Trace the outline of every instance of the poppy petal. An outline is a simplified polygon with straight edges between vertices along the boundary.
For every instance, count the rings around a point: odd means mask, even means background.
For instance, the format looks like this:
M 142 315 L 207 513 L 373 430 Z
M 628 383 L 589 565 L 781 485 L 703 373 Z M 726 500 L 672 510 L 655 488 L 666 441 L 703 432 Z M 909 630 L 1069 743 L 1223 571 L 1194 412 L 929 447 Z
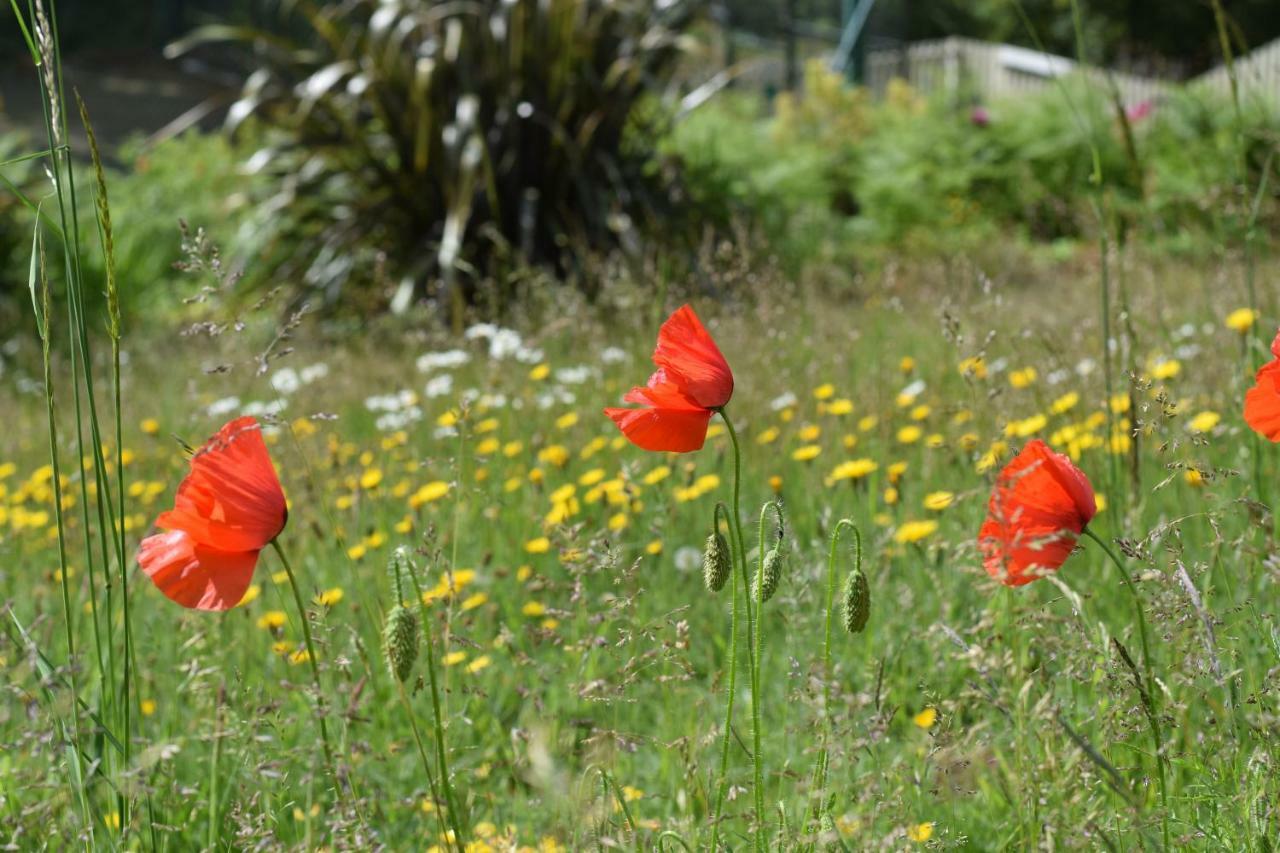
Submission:
M 670 408 L 648 407 L 644 408 L 607 408 L 604 413 L 611 418 L 628 439 L 642 449 L 659 452 L 689 452 L 698 450 L 703 446 L 712 411 L 701 408 Z
M 1256 374 L 1255 385 L 1246 392 L 1244 407 L 1244 419 L 1251 428 L 1272 442 L 1280 442 L 1280 358 L 1263 366 Z
M 259 555 L 258 551 L 225 552 L 200 544 L 182 529 L 151 536 L 142 541 L 138 557 L 139 565 L 164 595 L 184 607 L 208 611 L 224 611 L 236 606 L 242 599 L 252 579 Z
M 722 353 L 691 307 L 685 304 L 670 316 L 660 329 L 653 359 L 662 372 L 700 406 L 711 409 L 719 408 L 727 404 L 733 393 L 734 382 L 732 373 Z
M 178 489 L 174 509 L 159 516 L 157 526 L 170 530 L 184 530 L 197 542 L 225 552 L 259 551 L 280 533 L 285 524 L 287 514 L 285 500 L 278 478 L 267 451 L 258 422 L 251 416 L 229 422 L 192 457 L 190 472 Z
M 1031 441 L 1000 473 L 988 507 L 988 515 L 979 532 L 978 543 L 988 573 L 1007 585 L 1022 585 L 1059 568 L 1071 554 L 1077 537 L 1096 513 L 1096 498 L 1087 477 L 1064 456 L 1053 451 L 1040 440 Z

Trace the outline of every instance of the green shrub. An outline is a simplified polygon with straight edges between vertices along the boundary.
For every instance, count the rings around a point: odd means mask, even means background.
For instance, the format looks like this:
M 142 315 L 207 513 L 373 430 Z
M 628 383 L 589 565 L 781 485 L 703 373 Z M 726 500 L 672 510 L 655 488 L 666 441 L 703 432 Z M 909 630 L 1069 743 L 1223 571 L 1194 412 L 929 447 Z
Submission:
M 775 251 L 794 265 L 817 258 L 856 259 L 903 251 L 966 252 L 998 238 L 1053 245 L 1089 238 L 1099 226 L 1093 204 L 1095 163 L 1102 176 L 1107 208 L 1126 224 L 1127 233 L 1177 246 L 1218 236 L 1245 221 L 1278 136 L 1276 110 L 1256 101 L 1245 105 L 1242 118 L 1245 144 L 1242 184 L 1236 117 L 1229 100 L 1176 89 L 1129 125 L 1134 145 L 1130 152 L 1123 124 L 1106 92 L 1076 79 L 1042 93 L 985 105 L 982 120 L 975 120 L 973 99 L 949 97 L 923 98 L 902 81 L 893 81 L 884 99 L 874 102 L 817 63 L 807 70 L 803 96 L 779 95 L 771 113 L 761 100 L 737 92 L 708 104 L 676 126 L 667 150 L 685 163 L 691 196 L 716 217 L 749 215 L 775 240 Z M 1260 206 L 1262 233 L 1277 214 L 1275 172 Z
M 259 223 L 276 237 L 267 267 L 331 301 L 350 298 L 350 286 L 369 288 L 382 268 L 398 289 L 393 304 L 404 304 L 435 276 L 444 279 L 456 307 L 474 296 L 474 280 L 504 258 L 519 257 L 564 271 L 574 265 L 577 252 L 626 246 L 667 207 L 663 170 L 652 168 L 656 118 L 647 97 L 668 85 L 679 55 L 679 34 L 690 16 L 685 4 L 643 0 L 491 0 L 455 4 L 355 0 L 302 7 L 274 33 L 223 27 L 205 29 L 171 50 L 175 54 L 211 41 L 229 41 L 250 50 L 256 66 L 229 118 L 231 127 L 253 115 L 267 131 L 266 144 L 249 162 L 269 180 L 270 192 L 259 199 Z

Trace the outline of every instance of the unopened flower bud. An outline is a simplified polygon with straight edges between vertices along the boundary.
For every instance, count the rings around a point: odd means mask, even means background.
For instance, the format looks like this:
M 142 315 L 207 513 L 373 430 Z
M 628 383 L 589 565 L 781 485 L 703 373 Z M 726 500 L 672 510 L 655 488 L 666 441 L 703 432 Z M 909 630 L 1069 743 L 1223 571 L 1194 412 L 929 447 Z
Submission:
M 780 546 L 776 546 L 767 552 L 764 559 L 762 577 L 758 576 L 753 583 L 752 595 L 754 600 L 761 602 L 768 601 L 776 592 L 780 581 L 783 558 Z
M 731 570 L 728 543 L 719 531 L 714 531 L 707 538 L 703 556 L 703 577 L 706 588 L 713 593 L 721 591 L 727 580 Z
M 845 585 L 842 605 L 844 627 L 851 634 L 861 633 L 865 628 L 869 619 L 870 596 L 869 585 L 865 574 L 859 569 L 855 569 L 849 574 Z

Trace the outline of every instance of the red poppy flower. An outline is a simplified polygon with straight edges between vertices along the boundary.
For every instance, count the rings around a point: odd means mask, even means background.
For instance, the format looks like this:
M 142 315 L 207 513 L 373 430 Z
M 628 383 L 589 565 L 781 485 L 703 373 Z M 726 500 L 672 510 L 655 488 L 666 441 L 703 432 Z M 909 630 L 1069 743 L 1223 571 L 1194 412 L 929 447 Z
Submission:
M 227 610 L 239 603 L 251 581 L 260 551 L 280 533 L 287 519 L 285 499 L 256 419 L 244 416 L 227 424 L 191 458 L 191 471 L 179 486 L 173 510 L 161 514 L 155 525 L 169 532 L 151 536 L 142 541 L 137 561 L 164 595 L 185 607 L 203 610 Z
M 989 504 L 988 515 L 979 532 L 978 543 L 988 573 L 1010 587 L 1023 585 L 1059 568 L 1072 552 L 1076 539 L 1096 513 L 1095 496 L 1089 480 L 1066 456 L 1053 452 L 1043 441 L 1033 440 L 1000 472 Z
M 606 408 L 605 412 L 632 442 L 643 449 L 654 451 L 686 452 L 700 449 L 704 443 L 708 424 L 714 412 L 726 405 L 733 394 L 733 375 L 721 352 L 691 307 L 685 305 L 672 314 L 660 329 L 653 360 L 658 369 L 643 387 L 635 387 L 624 396 L 623 401 L 640 404 L 643 408 Z
M 1273 355 L 1277 357 L 1259 369 L 1255 377 L 1255 385 L 1246 392 L 1244 407 L 1244 417 L 1247 424 L 1257 432 L 1273 442 L 1280 442 L 1280 334 L 1277 334 L 1271 348 Z

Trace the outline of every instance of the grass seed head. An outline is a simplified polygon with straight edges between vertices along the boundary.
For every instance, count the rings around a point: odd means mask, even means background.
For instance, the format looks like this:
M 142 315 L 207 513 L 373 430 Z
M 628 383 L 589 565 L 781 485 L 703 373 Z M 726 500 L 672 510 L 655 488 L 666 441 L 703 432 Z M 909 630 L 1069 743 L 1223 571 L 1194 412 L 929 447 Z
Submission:
M 409 677 L 418 654 L 418 621 L 412 610 L 401 604 L 396 604 L 388 613 L 384 626 L 384 650 L 390 672 L 400 682 L 405 682 Z

